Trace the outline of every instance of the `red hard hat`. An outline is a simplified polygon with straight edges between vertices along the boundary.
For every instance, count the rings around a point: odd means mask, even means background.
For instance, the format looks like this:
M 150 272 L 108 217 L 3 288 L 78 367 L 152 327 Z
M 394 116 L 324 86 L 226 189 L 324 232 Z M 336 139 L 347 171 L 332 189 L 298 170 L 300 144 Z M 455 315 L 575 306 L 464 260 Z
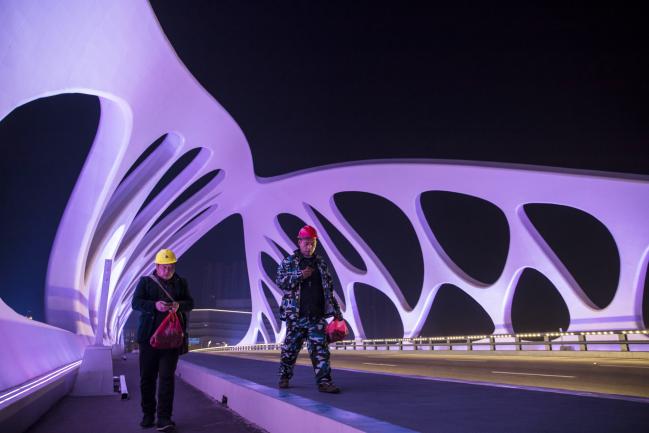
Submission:
M 311 226 L 307 225 L 300 229 L 298 234 L 298 238 L 312 238 L 317 239 L 317 234 L 316 229 Z

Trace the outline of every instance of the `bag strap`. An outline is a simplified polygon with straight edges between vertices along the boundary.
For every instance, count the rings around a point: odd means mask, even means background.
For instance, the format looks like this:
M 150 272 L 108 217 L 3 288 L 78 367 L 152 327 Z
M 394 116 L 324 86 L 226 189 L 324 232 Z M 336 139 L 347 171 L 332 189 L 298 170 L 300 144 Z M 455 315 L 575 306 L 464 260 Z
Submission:
M 152 275 L 149 275 L 149 279 L 150 277 L 164 292 L 172 302 L 175 302 L 174 298 L 169 294 L 169 293 L 163 286 L 156 276 Z

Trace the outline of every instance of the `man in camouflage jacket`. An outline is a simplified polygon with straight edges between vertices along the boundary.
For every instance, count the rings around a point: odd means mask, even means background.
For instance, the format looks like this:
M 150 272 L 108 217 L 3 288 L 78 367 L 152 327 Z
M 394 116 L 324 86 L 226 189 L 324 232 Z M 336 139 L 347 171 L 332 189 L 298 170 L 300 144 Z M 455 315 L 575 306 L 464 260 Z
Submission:
M 315 251 L 317 240 L 316 230 L 310 226 L 305 226 L 298 232 L 298 244 L 300 248 L 284 259 L 278 268 L 276 282 L 283 291 L 283 297 L 280 308 L 280 319 L 287 322 L 287 333 L 281 349 L 280 377 L 279 388 L 288 388 L 293 372 L 294 365 L 305 339 L 314 370 L 319 392 L 337 393 L 341 390 L 331 382 L 330 355 L 325 330 L 327 323 L 325 319 L 332 316 L 339 320 L 343 320 L 340 308 L 334 296 L 333 281 L 326 262 Z

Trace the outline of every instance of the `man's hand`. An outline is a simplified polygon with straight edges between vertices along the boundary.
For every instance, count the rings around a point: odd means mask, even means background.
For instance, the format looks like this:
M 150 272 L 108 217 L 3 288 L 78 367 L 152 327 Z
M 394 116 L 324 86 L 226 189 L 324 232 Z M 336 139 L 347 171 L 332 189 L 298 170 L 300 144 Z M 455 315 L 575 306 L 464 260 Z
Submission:
M 165 312 L 169 311 L 170 307 L 168 304 L 162 301 L 157 301 L 155 304 L 157 310 L 161 312 Z
M 314 270 L 314 268 L 307 266 L 305 269 L 301 270 L 303 280 L 308 278 L 311 277 L 312 274 Z

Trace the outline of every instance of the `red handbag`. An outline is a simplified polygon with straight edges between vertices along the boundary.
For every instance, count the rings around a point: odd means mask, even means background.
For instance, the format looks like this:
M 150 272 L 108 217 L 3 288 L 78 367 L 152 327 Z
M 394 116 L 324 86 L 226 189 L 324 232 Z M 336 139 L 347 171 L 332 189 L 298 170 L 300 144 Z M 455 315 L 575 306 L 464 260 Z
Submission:
M 180 348 L 183 344 L 184 334 L 181 321 L 176 312 L 170 310 L 169 312 L 151 337 L 149 342 L 152 347 L 158 349 L 175 349 Z M 150 277 L 164 292 L 173 302 L 173 298 L 169 293 L 155 277 L 151 276 Z
M 332 343 L 343 340 L 347 336 L 349 332 L 345 321 L 343 320 L 338 321 L 334 319 L 327 325 L 325 331 L 327 338 L 328 342 Z
M 153 348 L 160 349 L 178 349 L 183 343 L 184 334 L 182 328 L 178 315 L 174 312 L 170 311 L 156 330 L 150 339 L 150 344 Z

